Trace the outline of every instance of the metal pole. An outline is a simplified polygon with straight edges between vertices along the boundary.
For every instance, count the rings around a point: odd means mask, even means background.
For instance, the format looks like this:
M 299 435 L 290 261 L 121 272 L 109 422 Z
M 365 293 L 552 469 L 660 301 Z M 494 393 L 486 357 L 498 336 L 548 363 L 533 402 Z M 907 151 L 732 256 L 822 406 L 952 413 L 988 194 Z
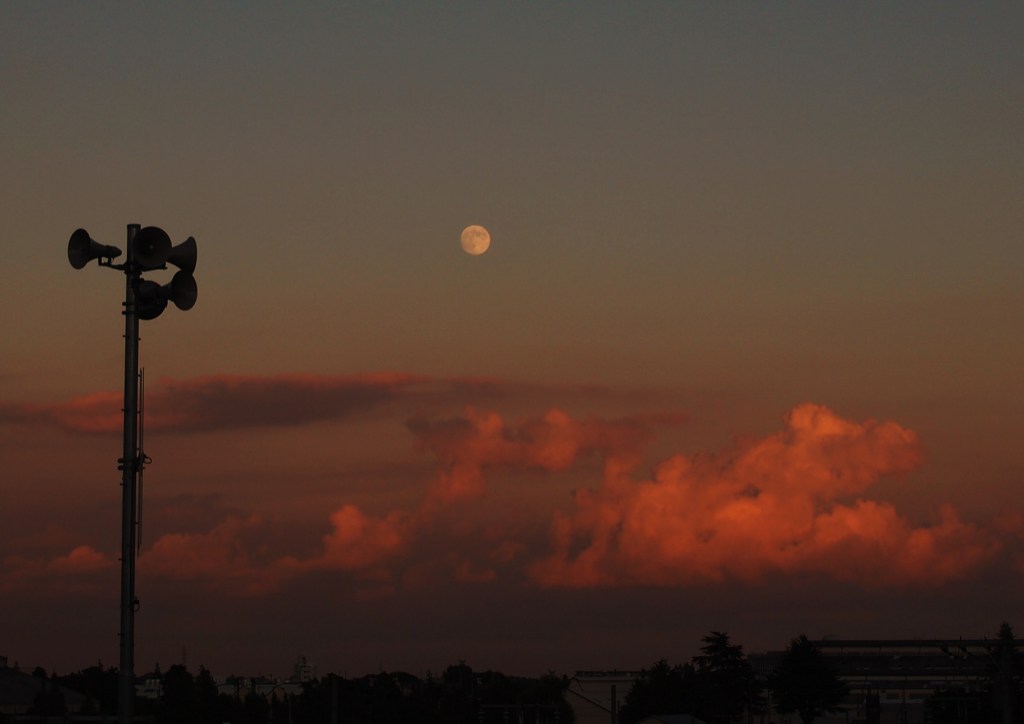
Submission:
M 131 724 L 133 720 L 134 698 L 134 660 L 135 569 L 136 501 L 138 458 L 137 450 L 138 406 L 138 372 L 139 321 L 135 301 L 135 291 L 140 274 L 134 263 L 133 242 L 140 225 L 131 223 L 127 227 L 127 248 L 125 266 L 126 288 L 124 305 L 125 331 L 123 454 L 120 464 L 122 472 L 122 535 L 121 560 L 119 693 L 118 724 Z

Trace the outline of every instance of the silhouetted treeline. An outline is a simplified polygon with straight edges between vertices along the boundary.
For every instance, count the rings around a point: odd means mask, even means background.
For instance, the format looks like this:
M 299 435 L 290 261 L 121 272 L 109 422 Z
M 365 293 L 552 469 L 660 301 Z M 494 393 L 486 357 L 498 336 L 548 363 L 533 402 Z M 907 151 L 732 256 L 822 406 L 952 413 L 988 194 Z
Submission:
M 309 683 L 294 704 L 295 721 L 315 724 L 335 722 L 435 722 L 441 724 L 518 721 L 521 714 L 525 723 L 573 722 L 572 710 L 562 699 L 569 679 L 552 674 L 539 678 L 510 677 L 495 671 L 476 673 L 464 662 L 447 668 L 440 677 L 427 676 L 424 680 L 408 674 L 382 673 L 351 680 L 331 675 Z
M 528 724 L 573 723 L 573 713 L 563 696 L 569 678 L 552 674 L 536 678 L 508 676 L 496 671 L 475 672 L 463 662 L 448 667 L 440 676 L 427 675 L 424 679 L 404 672 L 383 672 L 350 680 L 333 674 L 303 682 L 298 693 L 289 693 L 280 685 L 270 685 L 263 691 L 248 679 L 229 677 L 227 691 L 218 687 L 209 671 L 202 667 L 195 676 L 180 664 L 151 674 L 160 678 L 160 696 L 155 699 L 136 697 L 136 715 L 150 717 L 158 724 L 329 724 L 352 723 L 381 724 L 417 722 L 428 724 L 496 724 L 515 720 Z M 42 671 L 41 692 L 58 692 L 59 685 L 85 695 L 86 703 L 78 713 L 117 715 L 118 670 L 99 665 L 68 675 L 47 677 Z M 33 713 L 42 716 L 59 716 L 68 713 L 63 700 L 41 697 Z
M 564 695 L 572 680 L 552 673 L 538 678 L 514 677 L 493 671 L 475 672 L 464 661 L 446 668 L 440 676 L 419 677 L 403 672 L 383 672 L 351 679 L 331 674 L 296 684 L 230 676 L 219 688 L 210 672 L 201 667 L 195 676 L 180 664 L 146 676 L 156 697 L 137 696 L 135 713 L 157 724 L 382 724 L 412 722 L 427 724 L 545 724 L 574 722 L 574 714 Z M 740 645 L 733 643 L 727 633 L 713 632 L 703 638 L 700 653 L 684 664 L 673 665 L 663 658 L 642 672 L 628 692 L 618 713 L 618 724 L 633 724 L 655 715 L 690 715 L 708 724 L 749 724 L 771 721 L 773 712 L 809 724 L 828 714 L 842 713 L 847 702 L 848 689 L 835 664 L 839 659 L 822 654 L 806 636 L 797 636 L 758 676 Z M 924 704 L 926 724 L 1024 724 L 1024 661 L 1009 623 L 1002 623 L 996 639 L 977 654 L 960 647 L 972 663 L 971 674 L 933 692 Z M 31 676 L 38 684 L 30 714 L 44 720 L 61 720 L 72 714 L 117 716 L 118 670 L 97 665 L 62 677 L 37 668 Z M 880 724 L 882 707 L 877 691 L 861 689 L 857 697 L 857 722 Z M 0 724 L 8 721 L 0 712 Z
M 740 645 L 732 643 L 727 633 L 713 632 L 703 638 L 702 652 L 686 664 L 673 666 L 663 659 L 644 671 L 627 695 L 620 713 L 620 721 L 627 724 L 655 715 L 689 714 L 709 724 L 726 724 L 742 720 L 747 713 L 764 713 L 763 683 L 758 680 Z
M 843 713 L 849 691 L 832 657 L 826 656 L 804 635 L 793 638 L 772 671 L 765 676 L 757 676 L 739 645 L 732 643 L 727 633 L 713 632 L 703 638 L 702 652 L 683 665 L 672 665 L 663 658 L 644 671 L 628 693 L 618 715 L 619 724 L 632 724 L 656 715 L 690 715 L 709 724 L 735 724 L 771 720 L 771 711 L 786 716 L 798 716 L 802 724 L 811 724 L 825 715 Z M 991 646 L 982 654 L 985 674 L 967 682 L 936 689 L 926 701 L 924 717 L 927 724 L 1024 724 L 1024 658 L 1018 650 L 1012 627 L 1004 622 Z M 881 704 L 877 691 L 868 693 L 865 701 L 860 701 L 864 724 L 880 724 Z M 765 694 L 770 691 L 770 708 Z

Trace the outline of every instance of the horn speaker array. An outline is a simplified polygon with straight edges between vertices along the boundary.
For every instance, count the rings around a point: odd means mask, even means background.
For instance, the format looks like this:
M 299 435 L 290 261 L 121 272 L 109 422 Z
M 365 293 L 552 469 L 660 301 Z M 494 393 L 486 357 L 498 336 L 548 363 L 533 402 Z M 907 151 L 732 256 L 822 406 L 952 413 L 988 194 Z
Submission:
M 132 275 L 137 281 L 133 284 L 139 319 L 153 319 L 160 315 L 170 302 L 183 311 L 191 309 L 196 302 L 198 291 L 196 282 L 193 276 L 197 261 L 197 247 L 195 238 L 191 237 L 174 247 L 170 238 L 163 229 L 153 226 L 140 228 L 131 236 L 128 258 L 132 262 L 117 267 Z M 81 269 L 94 259 L 101 259 L 101 265 L 113 266 L 111 260 L 121 255 L 120 248 L 101 244 L 92 239 L 85 229 L 77 229 L 68 240 L 68 260 L 75 269 Z M 169 283 L 163 285 L 141 278 L 138 272 L 166 269 L 168 263 L 179 268 Z

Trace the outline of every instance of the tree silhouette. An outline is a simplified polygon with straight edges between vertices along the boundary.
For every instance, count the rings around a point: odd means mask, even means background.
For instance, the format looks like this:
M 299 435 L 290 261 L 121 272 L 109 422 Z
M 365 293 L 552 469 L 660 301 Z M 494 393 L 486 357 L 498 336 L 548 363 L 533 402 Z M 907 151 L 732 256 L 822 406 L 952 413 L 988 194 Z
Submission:
M 458 724 L 474 721 L 477 715 L 478 699 L 476 676 L 471 667 L 464 662 L 460 660 L 458 664 L 448 666 L 441 676 L 441 695 L 438 705 L 439 720 L 448 724 Z
M 791 641 L 778 667 L 771 676 L 770 685 L 775 697 L 775 709 L 782 714 L 798 712 L 804 724 L 810 724 L 822 714 L 841 711 L 841 704 L 848 690 L 835 669 L 804 634 Z
M 205 667 L 201 666 L 194 680 L 197 702 L 200 715 L 200 720 L 206 724 L 221 724 L 229 719 L 232 706 L 232 699 L 220 693 L 212 674 Z
M 701 640 L 704 644 L 699 655 L 693 658 L 692 688 L 694 700 L 693 715 L 711 724 L 724 724 L 741 719 L 746 711 L 760 709 L 760 688 L 753 670 L 740 645 L 731 643 L 729 634 L 721 632 L 712 632 Z
M 240 713 L 237 720 L 247 724 L 262 724 L 268 721 L 270 709 L 270 704 L 266 699 L 254 690 L 248 692 L 243 700 Z
M 658 714 L 679 714 L 688 713 L 691 707 L 687 695 L 685 682 L 687 670 L 679 666 L 670 666 L 666 659 L 660 659 L 650 668 L 644 670 L 626 695 L 623 707 L 620 711 L 620 721 L 626 724 L 639 721 L 646 717 Z
M 170 667 L 162 678 L 162 694 L 157 716 L 158 722 L 169 724 L 201 724 L 200 711 L 200 700 L 193 676 L 189 673 L 184 665 L 177 664 Z
M 1024 660 L 1017 648 L 1013 628 L 1005 621 L 1000 625 L 995 644 L 988 649 L 991 660 L 989 667 L 989 688 L 995 708 L 1001 713 L 1000 721 L 1004 724 L 1015 724 L 1021 720 L 1022 704 L 1024 704 L 1024 675 Z

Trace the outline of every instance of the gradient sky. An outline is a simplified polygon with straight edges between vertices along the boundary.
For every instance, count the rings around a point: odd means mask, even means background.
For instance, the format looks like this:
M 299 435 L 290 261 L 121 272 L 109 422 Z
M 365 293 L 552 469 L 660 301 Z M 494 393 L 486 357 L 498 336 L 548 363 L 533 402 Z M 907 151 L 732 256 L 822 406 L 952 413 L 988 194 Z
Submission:
M 1024 629 L 1024 528 L 1021 445 L 1024 428 L 1024 203 L 1024 5 L 1017 3 L 28 3 L 0 5 L 0 330 L 0 655 L 61 672 L 117 661 L 123 276 L 106 269 L 69 267 L 66 240 L 80 226 L 102 243 L 123 246 L 129 222 L 198 239 L 198 304 L 143 323 L 141 359 L 147 374 L 147 439 L 136 670 L 186 660 L 216 673 L 287 673 L 300 653 L 325 672 L 438 671 L 457 661 L 524 675 L 688 660 L 709 630 L 726 631 L 749 651 L 783 648 L 790 637 L 975 637 L 993 635 L 1003 619 Z M 472 223 L 491 230 L 491 250 L 475 258 L 459 250 L 459 231 Z

